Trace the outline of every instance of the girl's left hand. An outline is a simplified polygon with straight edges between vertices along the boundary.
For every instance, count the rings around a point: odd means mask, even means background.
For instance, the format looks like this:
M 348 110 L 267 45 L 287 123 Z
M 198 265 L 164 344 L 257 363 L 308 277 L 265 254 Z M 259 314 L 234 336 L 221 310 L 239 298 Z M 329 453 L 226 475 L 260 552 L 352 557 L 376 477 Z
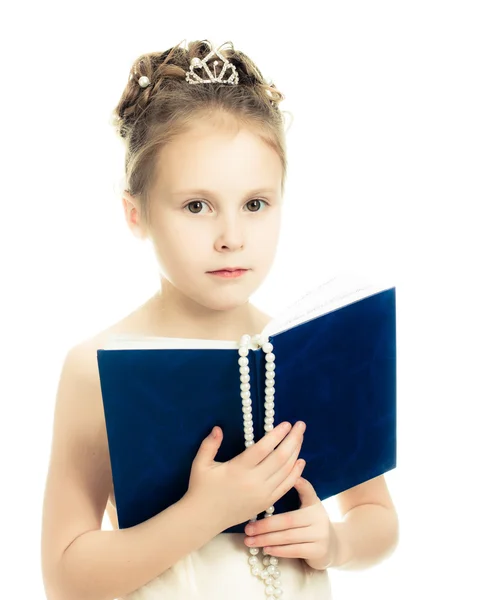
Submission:
M 269 517 L 246 525 L 245 532 L 248 536 L 255 536 L 245 538 L 245 544 L 249 547 L 265 547 L 268 554 L 277 557 L 303 558 L 310 567 L 319 570 L 324 570 L 334 562 L 337 546 L 337 538 L 331 521 L 322 503 L 311 484 L 301 476 L 294 486 L 298 491 L 301 503 L 301 507 L 297 510 Z

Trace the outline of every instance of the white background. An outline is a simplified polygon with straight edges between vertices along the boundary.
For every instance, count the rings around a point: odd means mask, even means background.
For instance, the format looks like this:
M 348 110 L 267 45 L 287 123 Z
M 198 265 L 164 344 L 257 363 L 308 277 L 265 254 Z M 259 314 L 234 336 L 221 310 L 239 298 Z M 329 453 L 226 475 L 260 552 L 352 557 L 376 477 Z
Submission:
M 41 510 L 50 449 L 54 400 L 61 362 L 68 348 L 127 314 L 157 289 L 156 265 L 150 248 L 132 236 L 124 221 L 119 193 L 124 155 L 108 119 L 127 81 L 130 64 L 143 52 L 164 50 L 183 40 L 208 39 L 218 45 L 228 40 L 250 56 L 286 96 L 281 108 L 292 112 L 295 120 L 288 133 L 288 172 L 284 226 L 276 266 L 252 301 L 272 315 L 341 268 L 391 277 L 397 289 L 398 467 L 386 476 L 401 522 L 401 541 L 394 555 L 370 570 L 352 572 L 329 570 L 335 598 L 379 599 L 479 597 L 478 565 L 478 453 L 479 351 L 478 286 L 479 234 L 479 22 L 477 2 L 407 1 L 400 2 L 296 2 L 291 4 L 247 2 L 233 4 L 137 2 L 28 3 L 2 10 L 2 197 L 1 262 L 2 404 L 1 451 L 3 492 L 0 497 L 3 553 L 0 582 L 6 598 L 44 598 L 40 566 Z M 335 505 L 327 500 L 325 504 L 335 515 Z

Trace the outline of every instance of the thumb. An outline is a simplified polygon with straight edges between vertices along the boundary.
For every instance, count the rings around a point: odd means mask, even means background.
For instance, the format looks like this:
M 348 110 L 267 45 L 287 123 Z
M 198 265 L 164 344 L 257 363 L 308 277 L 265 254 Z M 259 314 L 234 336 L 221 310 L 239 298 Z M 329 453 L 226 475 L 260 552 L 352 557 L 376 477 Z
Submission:
M 202 461 L 213 461 L 216 455 L 221 444 L 223 438 L 222 431 L 220 427 L 215 426 L 212 431 L 203 441 L 200 448 L 199 455 Z
M 303 477 L 299 477 L 299 478 L 294 485 L 299 495 L 301 505 L 301 509 L 321 502 L 317 494 L 315 489 L 311 483 Z

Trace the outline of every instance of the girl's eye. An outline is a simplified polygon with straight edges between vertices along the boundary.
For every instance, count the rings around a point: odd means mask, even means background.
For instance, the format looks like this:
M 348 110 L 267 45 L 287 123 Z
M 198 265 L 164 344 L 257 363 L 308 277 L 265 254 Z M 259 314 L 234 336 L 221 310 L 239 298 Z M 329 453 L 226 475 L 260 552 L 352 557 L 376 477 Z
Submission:
M 192 201 L 185 206 L 185 210 L 186 209 L 191 206 L 196 205 L 198 208 L 198 205 L 200 205 L 200 209 L 201 211 L 201 205 L 206 203 L 203 201 Z M 193 211 L 189 210 L 192 214 L 200 214 L 200 211 Z
M 259 203 L 262 202 L 266 205 L 267 205 L 266 201 L 265 201 L 261 199 L 254 199 L 248 202 L 247 201 L 247 205 L 252 203 L 256 205 L 254 206 L 260 206 Z M 249 212 L 259 212 L 260 210 L 260 208 L 256 209 L 252 211 Z
M 185 206 L 185 210 L 186 209 L 196 204 L 196 208 L 199 208 L 200 210 L 190 210 L 187 212 L 191 212 L 191 214 L 201 214 L 201 206 L 202 204 L 206 204 L 205 201 L 200 201 L 196 200 L 189 203 Z M 248 202 L 247 201 L 247 205 L 252 205 L 252 204 L 256 207 L 260 207 L 259 203 L 262 202 L 266 205 L 268 205 L 268 204 L 265 200 L 259 199 L 255 199 Z M 254 208 L 254 210 L 249 210 L 249 212 L 260 212 L 260 208 Z

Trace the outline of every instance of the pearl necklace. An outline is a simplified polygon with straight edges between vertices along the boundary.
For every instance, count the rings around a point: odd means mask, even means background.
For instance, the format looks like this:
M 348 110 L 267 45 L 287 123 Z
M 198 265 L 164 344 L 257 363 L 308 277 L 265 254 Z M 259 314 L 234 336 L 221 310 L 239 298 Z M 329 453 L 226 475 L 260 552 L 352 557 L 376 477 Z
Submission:
M 240 367 L 241 392 L 244 427 L 245 447 L 249 447 L 254 444 L 252 409 L 251 405 L 249 368 L 248 363 L 249 344 L 262 348 L 266 356 L 265 373 L 265 413 L 264 428 L 265 432 L 273 430 L 274 414 L 274 400 L 275 356 L 272 352 L 274 347 L 268 340 L 268 336 L 256 335 L 252 338 L 247 334 L 242 336 L 240 343 L 238 363 Z M 271 556 L 263 549 L 263 569 L 258 556 L 260 548 L 250 548 L 248 561 L 253 575 L 262 579 L 266 587 L 265 592 L 269 600 L 280 598 L 283 594 L 280 578 L 281 574 L 278 565 L 278 558 Z M 271 517 L 274 511 L 274 506 L 269 506 L 264 514 L 265 518 Z M 249 520 L 249 522 L 256 522 L 257 515 Z

